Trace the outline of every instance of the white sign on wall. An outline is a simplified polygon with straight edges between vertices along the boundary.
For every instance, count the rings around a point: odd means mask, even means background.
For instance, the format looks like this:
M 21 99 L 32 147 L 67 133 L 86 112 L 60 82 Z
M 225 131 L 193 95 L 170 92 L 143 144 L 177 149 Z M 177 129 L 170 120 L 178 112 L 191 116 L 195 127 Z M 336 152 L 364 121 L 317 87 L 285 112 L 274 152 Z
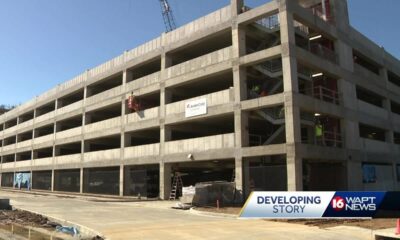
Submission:
M 188 102 L 185 103 L 185 117 L 190 117 L 207 114 L 207 102 L 206 98 L 202 98 L 202 99 L 195 100 Z

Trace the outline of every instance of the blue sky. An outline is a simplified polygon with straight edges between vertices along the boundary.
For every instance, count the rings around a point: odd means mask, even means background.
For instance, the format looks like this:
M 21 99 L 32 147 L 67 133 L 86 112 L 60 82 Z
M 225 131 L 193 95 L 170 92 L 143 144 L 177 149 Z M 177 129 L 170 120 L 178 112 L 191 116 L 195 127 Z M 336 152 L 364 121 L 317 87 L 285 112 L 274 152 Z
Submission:
M 158 0 L 34 0 L 2 0 L 0 10 L 0 104 L 20 104 L 79 74 L 87 69 L 94 67 L 120 54 L 125 50 L 131 49 L 138 45 L 154 38 L 164 31 L 164 27 Z M 400 6 L 400 0 L 349 0 L 349 9 L 352 25 L 400 59 L 400 46 L 397 42 L 400 38 L 398 10 Z M 178 25 L 182 25 L 228 4 L 229 0 L 170 0 Z M 261 4 L 267 0 L 247 0 L 247 4 L 254 6 Z

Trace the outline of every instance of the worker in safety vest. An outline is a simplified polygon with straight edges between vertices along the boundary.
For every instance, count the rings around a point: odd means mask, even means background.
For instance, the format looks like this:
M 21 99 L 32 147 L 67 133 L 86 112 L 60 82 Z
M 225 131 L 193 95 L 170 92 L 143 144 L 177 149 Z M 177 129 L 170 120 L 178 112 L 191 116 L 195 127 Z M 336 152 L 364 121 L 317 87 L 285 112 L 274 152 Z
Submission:
M 323 139 L 323 134 L 324 136 L 323 131 L 324 131 L 323 126 L 320 122 L 319 119 L 315 125 L 315 135 L 317 143 L 322 143 L 320 144 L 325 145 Z
M 251 98 L 258 98 L 260 93 L 261 88 L 260 87 L 258 84 L 254 85 L 250 90 L 250 94 L 249 94 Z
M 259 94 L 260 90 L 260 86 L 258 85 L 254 85 L 251 90 L 255 93 Z

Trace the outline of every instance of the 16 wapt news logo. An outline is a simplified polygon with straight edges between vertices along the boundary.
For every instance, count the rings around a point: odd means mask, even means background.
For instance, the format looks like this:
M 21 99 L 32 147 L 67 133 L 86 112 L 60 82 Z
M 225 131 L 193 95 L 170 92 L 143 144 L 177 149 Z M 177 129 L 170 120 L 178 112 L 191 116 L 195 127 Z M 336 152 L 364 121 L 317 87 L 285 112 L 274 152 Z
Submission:
M 342 198 L 341 196 L 337 196 L 332 199 L 331 203 L 331 207 L 336 211 L 344 211 L 342 210 L 349 211 L 376 211 L 377 207 L 376 202 L 376 197 L 350 197 Z
M 384 199 L 387 192 L 336 192 L 332 198 L 330 202 L 323 215 L 323 217 L 338 217 L 355 218 L 359 217 L 363 218 L 367 217 L 374 217 L 379 209 L 383 199 Z

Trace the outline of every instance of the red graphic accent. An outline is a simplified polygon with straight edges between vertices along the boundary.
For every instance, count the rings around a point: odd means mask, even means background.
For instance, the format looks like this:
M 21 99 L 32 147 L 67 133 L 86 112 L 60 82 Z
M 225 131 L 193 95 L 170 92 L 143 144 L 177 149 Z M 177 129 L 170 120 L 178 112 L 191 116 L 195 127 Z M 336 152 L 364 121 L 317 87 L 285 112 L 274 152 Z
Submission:
M 332 208 L 336 211 L 342 211 L 345 207 L 345 203 L 346 205 L 345 199 L 341 198 L 343 197 L 336 196 L 338 197 L 333 198 L 331 202 L 331 204 Z

